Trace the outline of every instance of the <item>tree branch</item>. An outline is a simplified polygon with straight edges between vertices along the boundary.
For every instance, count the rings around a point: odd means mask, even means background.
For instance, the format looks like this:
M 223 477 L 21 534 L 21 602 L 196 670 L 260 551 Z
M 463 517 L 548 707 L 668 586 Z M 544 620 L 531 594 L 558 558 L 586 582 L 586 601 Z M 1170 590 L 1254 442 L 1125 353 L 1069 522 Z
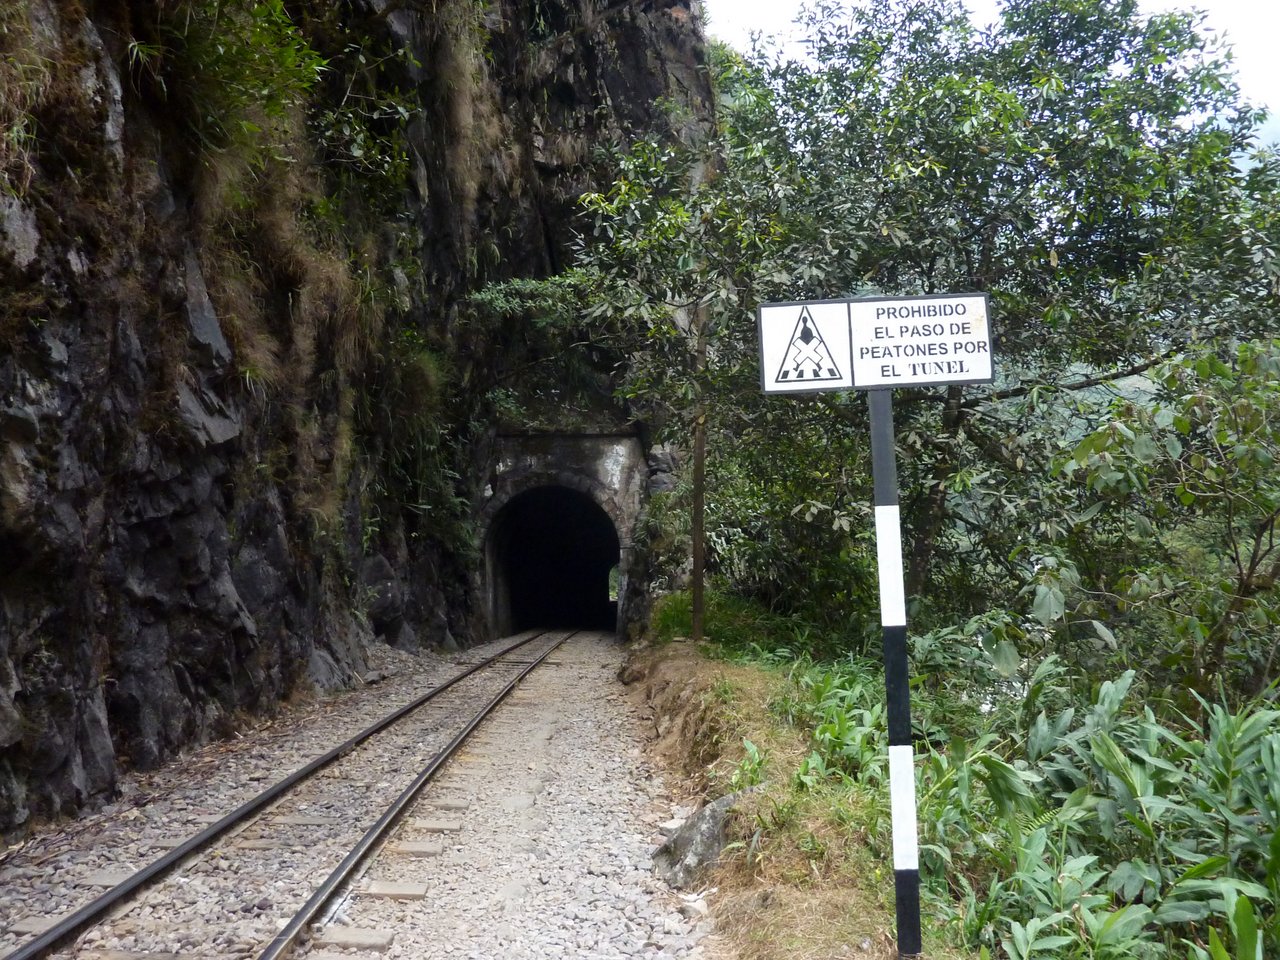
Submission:
M 1066 384 L 1058 384 L 1047 381 L 1041 381 L 970 398 L 961 403 L 962 409 L 972 409 L 985 402 L 1016 398 L 1029 395 L 1033 390 L 1044 387 L 1064 391 L 1076 391 L 1110 383 L 1117 380 L 1142 373 L 1175 356 L 1182 347 L 1176 347 L 1122 370 L 1114 371 Z M 946 394 L 925 394 L 921 396 L 937 401 L 946 401 Z

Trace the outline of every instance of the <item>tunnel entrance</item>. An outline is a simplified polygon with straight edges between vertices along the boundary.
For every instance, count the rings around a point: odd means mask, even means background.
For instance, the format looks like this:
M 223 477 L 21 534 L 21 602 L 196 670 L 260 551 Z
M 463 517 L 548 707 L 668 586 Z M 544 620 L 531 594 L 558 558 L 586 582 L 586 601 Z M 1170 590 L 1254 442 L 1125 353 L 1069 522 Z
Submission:
M 617 623 L 617 601 L 611 597 L 611 573 L 620 563 L 619 537 L 610 516 L 588 495 L 564 486 L 541 486 L 514 496 L 494 518 L 486 546 L 493 622 L 499 636 L 536 628 L 615 630 Z

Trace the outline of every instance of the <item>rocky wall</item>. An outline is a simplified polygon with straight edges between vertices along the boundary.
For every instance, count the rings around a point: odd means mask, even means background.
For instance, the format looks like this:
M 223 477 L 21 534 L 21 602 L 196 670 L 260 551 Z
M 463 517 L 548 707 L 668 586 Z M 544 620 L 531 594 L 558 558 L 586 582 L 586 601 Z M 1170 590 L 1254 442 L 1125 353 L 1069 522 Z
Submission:
M 374 634 L 403 644 L 466 642 L 469 598 L 465 561 L 410 531 L 396 504 L 383 504 L 376 530 L 367 517 L 388 452 L 356 422 L 378 385 L 366 377 L 380 348 L 408 327 L 453 350 L 451 391 L 484 390 L 485 364 L 504 344 L 468 344 L 454 328 L 459 299 L 487 279 L 552 272 L 567 258 L 574 197 L 601 172 L 590 157 L 595 145 L 706 116 L 710 97 L 689 5 L 667 0 L 517 0 L 335 4 L 326 14 L 408 49 L 410 173 L 396 223 L 409 223 L 415 277 L 397 274 L 385 244 L 362 261 L 303 236 L 326 179 L 315 153 L 300 149 L 282 184 L 246 177 L 254 192 L 213 223 L 205 200 L 226 158 L 180 139 L 185 126 L 148 92 L 132 37 L 145 12 L 139 4 L 23 0 L 0 17 L 0 85 L 7 84 L 6 142 L 22 147 L 0 155 L 0 643 L 0 834 L 110 796 L 121 764 L 152 767 L 297 693 L 352 683 Z M 367 330 L 365 351 L 348 349 L 361 273 L 383 270 L 402 300 Z M 658 103 L 664 99 L 689 105 L 674 114 Z M 233 267 L 249 278 L 237 286 L 227 279 Z
M 119 763 L 153 767 L 187 745 L 231 730 L 238 712 L 259 712 L 305 683 L 328 686 L 349 682 L 361 667 L 361 631 L 342 597 L 325 590 L 322 563 L 312 555 L 310 532 L 289 505 L 295 490 L 258 470 L 266 437 L 278 431 L 241 387 L 235 358 L 211 301 L 191 213 L 191 184 L 174 175 L 162 130 L 131 100 L 120 62 L 92 16 L 74 6 L 30 3 L 27 60 L 54 65 L 27 158 L 31 182 L 0 205 L 0 331 L 0 821 L 11 829 L 32 815 L 65 814 L 112 790 Z

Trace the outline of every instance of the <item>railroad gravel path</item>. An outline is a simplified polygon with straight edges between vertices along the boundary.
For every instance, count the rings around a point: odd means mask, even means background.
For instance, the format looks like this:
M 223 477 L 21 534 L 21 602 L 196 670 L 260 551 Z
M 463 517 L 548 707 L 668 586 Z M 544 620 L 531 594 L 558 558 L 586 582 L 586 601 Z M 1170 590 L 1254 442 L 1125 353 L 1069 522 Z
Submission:
M 464 808 L 447 814 L 460 828 L 446 835 L 441 855 L 429 858 L 381 855 L 351 896 L 340 903 L 329 929 L 352 927 L 392 932 L 385 956 L 400 958 L 727 958 L 711 933 L 701 900 L 673 893 L 651 876 L 649 856 L 657 842 L 656 825 L 672 816 L 671 799 L 643 756 L 643 725 L 615 678 L 624 653 L 613 640 L 594 634 L 574 638 L 514 694 L 425 797 L 428 806 L 443 797 Z M 28 938 L 13 922 L 35 923 L 73 910 L 98 892 L 88 882 L 105 874 L 140 867 L 274 781 L 459 669 L 456 663 L 436 657 L 412 657 L 381 647 L 373 659 L 381 681 L 329 700 L 303 705 L 231 743 L 211 745 L 161 772 L 126 779 L 120 800 L 90 817 L 42 833 L 0 856 L 0 957 Z M 89 933 L 80 956 L 144 944 L 169 953 L 253 957 L 274 921 L 270 897 L 236 904 L 243 929 L 158 929 L 145 900 L 123 919 L 138 935 L 132 943 L 115 943 Z M 358 894 L 375 880 L 426 884 L 429 894 L 420 901 L 384 900 Z M 227 917 L 225 894 L 204 869 L 188 878 L 197 916 L 202 888 L 208 887 L 208 917 Z M 363 809 L 368 784 L 352 783 L 351 810 Z M 274 871 L 273 857 L 290 856 L 287 849 L 262 852 L 261 870 Z M 358 957 L 361 952 L 321 944 L 312 952 Z M 426 813 L 408 817 L 400 841 L 417 840 L 413 828 Z M 495 643 L 452 659 L 471 662 L 501 645 Z

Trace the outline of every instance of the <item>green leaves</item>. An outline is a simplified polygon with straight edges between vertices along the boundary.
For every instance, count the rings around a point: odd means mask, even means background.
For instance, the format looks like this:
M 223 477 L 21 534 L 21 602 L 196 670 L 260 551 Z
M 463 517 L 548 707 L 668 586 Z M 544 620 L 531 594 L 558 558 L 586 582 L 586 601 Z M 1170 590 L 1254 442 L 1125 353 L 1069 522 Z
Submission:
M 1062 618 L 1065 611 L 1065 601 L 1062 591 L 1056 586 L 1037 584 L 1035 588 L 1032 609 L 1033 616 L 1042 624 L 1047 626 Z
M 185 112 L 195 134 L 207 148 L 220 149 L 235 145 L 245 150 L 282 151 L 285 138 L 281 130 L 289 111 L 304 104 L 308 92 L 319 80 L 326 61 L 309 45 L 281 0 L 180 0 L 165 6 L 154 37 L 139 37 L 130 45 L 140 77 L 156 85 L 161 96 Z
M 1093 504 L 1134 514 L 1155 550 L 1145 568 L 1130 574 L 1129 585 L 1165 583 L 1179 587 L 1131 590 L 1129 614 L 1140 610 L 1156 620 L 1168 617 L 1174 626 L 1165 633 L 1163 663 L 1184 670 L 1201 692 L 1219 675 L 1236 676 L 1271 647 L 1271 629 L 1280 611 L 1280 592 L 1270 571 L 1276 563 L 1275 534 L 1280 511 L 1280 475 L 1273 467 L 1280 453 L 1280 342 L 1260 340 L 1240 342 L 1229 348 L 1203 344 L 1156 367 L 1149 387 L 1113 404 L 1110 419 L 1079 442 L 1061 471 L 1107 499 Z
M 731 775 L 729 785 L 731 793 L 759 784 L 762 779 L 764 767 L 767 760 L 767 752 L 762 750 L 753 742 L 745 737 L 742 741 L 743 749 L 743 757 Z
M 1069 707 L 1051 720 L 1043 711 L 1027 724 L 1024 758 L 979 748 L 969 751 L 958 737 L 945 758 L 934 753 L 922 767 L 921 812 L 930 846 L 948 849 L 928 862 L 947 863 L 947 876 L 985 864 L 992 872 L 984 902 L 974 892 L 967 925 L 977 942 L 1000 947 L 1007 956 L 1180 957 L 1183 938 L 1203 942 L 1215 923 L 1228 921 L 1246 946 L 1253 943 L 1244 911 L 1259 903 L 1273 916 L 1277 890 L 1265 866 L 1280 852 L 1273 801 L 1261 798 L 1280 788 L 1269 758 L 1280 714 L 1256 705 L 1233 712 L 1218 704 L 1205 705 L 1209 723 L 1201 739 L 1160 724 L 1151 710 L 1131 702 L 1135 673 L 1099 684 L 1092 709 L 1081 714 Z M 1004 837 L 1003 858 L 969 840 Z M 982 781 L 991 807 L 977 802 L 970 781 Z M 1266 936 L 1267 923 L 1256 923 L 1258 942 Z M 1071 924 L 1061 922 L 1062 911 L 1070 911 Z
M 1233 927 L 1237 942 L 1237 957 L 1243 960 L 1263 960 L 1263 944 L 1252 905 L 1248 898 L 1241 896 L 1237 902 L 1236 908 L 1232 915 Z
M 1025 925 L 1017 921 L 1011 921 L 1009 925 L 1009 936 L 1002 941 L 1002 945 L 1008 957 L 1012 960 L 1029 960 L 1034 957 L 1048 957 L 1057 956 L 1059 949 L 1072 943 L 1076 939 L 1072 935 L 1050 932 L 1070 916 L 1065 912 L 1060 912 L 1044 918 L 1033 917 Z
M 1154 611 L 1170 594 L 1153 589 L 1138 608 L 1115 585 L 1180 549 L 1165 539 L 1172 518 L 1221 510 L 1217 489 L 1238 479 L 1205 451 L 1199 405 L 1166 403 L 1136 376 L 1199 338 L 1243 335 L 1265 328 L 1277 304 L 1263 263 L 1272 265 L 1279 177 L 1239 172 L 1232 158 L 1247 143 L 1252 116 L 1237 106 L 1226 64 L 1192 17 L 1141 17 L 1131 2 L 1018 0 L 995 31 L 975 32 L 959 5 L 870 0 L 858 4 L 823 3 L 803 15 L 812 54 L 806 62 L 753 60 L 718 53 L 719 128 L 701 143 L 643 140 L 618 157 L 613 183 L 586 195 L 579 261 L 601 294 L 586 318 L 619 349 L 619 393 L 643 416 L 679 432 L 690 404 L 702 399 L 728 443 L 719 472 L 721 537 L 710 560 L 752 596 L 818 617 L 832 606 L 808 598 L 860 593 L 860 584 L 837 589 L 840 556 L 859 582 L 872 557 L 853 510 L 869 496 L 863 417 L 848 399 L 760 400 L 753 309 L 758 303 L 868 292 L 990 291 L 998 327 L 1002 384 L 993 397 L 967 387 L 952 398 L 921 391 L 904 396 L 900 408 L 904 500 L 912 584 L 933 627 L 1001 605 L 1013 607 L 1018 593 L 1053 650 L 1113 670 L 1117 635 L 1177 635 Z M 705 376 L 689 375 L 690 312 L 706 310 L 711 343 Z M 1075 584 L 1046 576 L 1014 555 L 1016 550 L 1072 561 L 1081 573 Z M 830 506 L 831 531 L 797 530 L 798 507 Z M 1275 451 L 1248 443 L 1234 459 L 1259 476 Z M 1116 399 L 1165 420 L 1157 427 L 1109 402 Z M 1197 376 L 1222 384 L 1222 368 L 1206 357 Z M 1170 641 L 1151 662 L 1182 655 Z M 1176 462 L 1187 475 L 1172 483 L 1166 469 Z
M 993 664 L 1000 675 L 1007 679 L 1014 677 L 1018 673 L 1021 663 L 1021 657 L 1015 644 L 1006 639 L 997 642 L 991 649 L 991 655 Z

